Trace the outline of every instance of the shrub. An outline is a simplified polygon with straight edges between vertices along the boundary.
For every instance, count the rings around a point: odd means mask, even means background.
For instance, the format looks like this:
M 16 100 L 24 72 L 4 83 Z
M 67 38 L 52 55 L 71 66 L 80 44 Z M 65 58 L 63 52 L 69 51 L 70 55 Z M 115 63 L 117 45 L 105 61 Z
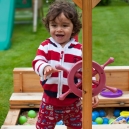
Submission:
M 108 5 L 111 3 L 111 0 L 101 0 L 98 5 L 105 5 L 103 6 Z

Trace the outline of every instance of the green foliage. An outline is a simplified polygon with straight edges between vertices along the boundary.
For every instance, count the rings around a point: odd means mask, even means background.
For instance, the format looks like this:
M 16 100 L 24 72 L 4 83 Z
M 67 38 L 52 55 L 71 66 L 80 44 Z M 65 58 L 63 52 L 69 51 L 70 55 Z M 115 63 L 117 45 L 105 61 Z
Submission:
M 98 5 L 103 5 L 101 6 L 105 5 L 109 5 L 111 2 L 111 0 L 101 0 Z
M 129 3 L 129 0 L 122 0 L 124 1 L 128 3 Z
M 98 5 L 99 6 L 104 6 L 111 5 L 115 3 L 116 6 L 118 3 L 118 6 L 120 2 L 123 6 L 123 4 L 124 2 L 129 4 L 129 0 L 101 0 Z

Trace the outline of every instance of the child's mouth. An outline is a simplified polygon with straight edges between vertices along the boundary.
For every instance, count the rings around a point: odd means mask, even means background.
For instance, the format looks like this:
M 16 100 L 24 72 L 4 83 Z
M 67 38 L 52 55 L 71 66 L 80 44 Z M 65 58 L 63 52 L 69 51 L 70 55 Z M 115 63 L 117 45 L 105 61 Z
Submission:
M 63 37 L 65 35 L 60 34 L 56 34 L 57 37 Z

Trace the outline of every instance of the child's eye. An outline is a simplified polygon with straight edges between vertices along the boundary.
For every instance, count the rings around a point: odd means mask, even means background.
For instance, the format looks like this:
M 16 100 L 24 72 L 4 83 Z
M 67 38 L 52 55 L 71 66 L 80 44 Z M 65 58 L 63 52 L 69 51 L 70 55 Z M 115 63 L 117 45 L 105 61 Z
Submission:
M 63 25 L 63 27 L 68 27 L 68 25 Z
M 54 24 L 50 25 L 53 27 L 56 27 L 56 25 Z

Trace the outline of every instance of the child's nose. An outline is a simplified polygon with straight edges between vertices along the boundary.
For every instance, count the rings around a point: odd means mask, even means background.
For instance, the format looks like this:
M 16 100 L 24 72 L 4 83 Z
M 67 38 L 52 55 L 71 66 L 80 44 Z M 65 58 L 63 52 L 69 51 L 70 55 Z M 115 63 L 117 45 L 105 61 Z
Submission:
M 58 26 L 60 27 L 57 27 L 57 31 L 62 31 L 62 27 Z

